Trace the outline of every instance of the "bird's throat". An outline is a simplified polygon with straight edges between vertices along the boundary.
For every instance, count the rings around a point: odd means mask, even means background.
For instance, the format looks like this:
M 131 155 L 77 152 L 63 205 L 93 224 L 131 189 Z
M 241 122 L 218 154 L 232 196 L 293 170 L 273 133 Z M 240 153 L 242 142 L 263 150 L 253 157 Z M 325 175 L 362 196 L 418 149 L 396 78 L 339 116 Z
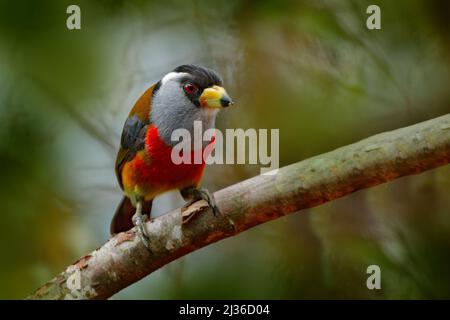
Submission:
M 203 141 L 203 136 L 205 131 L 212 128 L 215 128 L 215 122 L 218 111 L 217 109 L 200 108 L 195 107 L 191 109 L 189 107 L 187 113 L 185 108 L 183 111 L 179 110 L 176 112 L 166 112 L 158 117 L 154 117 L 153 123 L 158 130 L 161 138 L 167 145 L 172 147 L 180 142 L 177 134 L 175 134 L 177 129 L 184 129 L 184 132 L 189 133 L 190 138 L 193 146 L 202 145 L 204 148 L 208 143 L 208 141 Z

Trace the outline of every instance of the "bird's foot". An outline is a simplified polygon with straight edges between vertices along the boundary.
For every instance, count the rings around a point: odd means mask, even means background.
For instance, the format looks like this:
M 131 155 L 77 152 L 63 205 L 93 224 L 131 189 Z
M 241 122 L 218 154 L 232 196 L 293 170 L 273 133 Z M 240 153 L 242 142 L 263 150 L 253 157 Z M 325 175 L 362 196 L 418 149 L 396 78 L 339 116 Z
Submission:
M 213 212 L 214 216 L 216 216 L 216 217 L 221 215 L 221 213 L 217 205 L 214 197 L 207 189 L 201 188 L 197 190 L 199 190 L 200 198 L 206 201 L 211 208 Z
M 148 218 L 140 212 L 139 207 L 138 207 L 135 214 L 133 215 L 132 220 L 133 224 L 135 225 L 138 236 L 141 241 L 145 246 L 146 248 L 150 250 L 150 245 L 149 236 L 146 229 L 145 224 L 147 222 Z
M 190 205 L 197 201 L 201 200 L 205 200 L 211 208 L 213 212 L 214 216 L 216 216 L 216 217 L 221 215 L 221 213 L 216 203 L 214 196 L 207 189 L 203 188 L 189 188 L 182 191 L 182 193 L 183 197 L 186 198 L 190 199 L 182 208 L 182 212 L 187 209 Z

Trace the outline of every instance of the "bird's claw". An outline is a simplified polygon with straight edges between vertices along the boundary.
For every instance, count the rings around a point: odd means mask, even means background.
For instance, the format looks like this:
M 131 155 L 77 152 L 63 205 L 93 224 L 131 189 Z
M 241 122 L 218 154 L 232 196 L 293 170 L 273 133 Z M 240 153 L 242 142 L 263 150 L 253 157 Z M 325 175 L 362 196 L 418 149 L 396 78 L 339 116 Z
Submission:
M 216 217 L 221 215 L 221 213 L 216 203 L 214 196 L 206 189 L 200 189 L 199 191 L 203 200 L 205 200 L 211 208 L 213 212 L 213 215 L 216 216 Z
M 149 236 L 146 229 L 145 224 L 148 220 L 146 216 L 142 215 L 140 212 L 136 211 L 132 218 L 132 221 L 136 228 L 137 233 L 139 238 L 146 248 L 150 250 L 150 245 Z
M 202 199 L 206 201 L 213 212 L 213 215 L 217 217 L 217 216 L 221 215 L 221 213 L 217 205 L 214 197 L 208 190 L 203 188 L 198 188 L 200 189 L 196 189 L 196 195 L 195 200 L 192 200 L 192 202 L 198 201 L 198 200 Z

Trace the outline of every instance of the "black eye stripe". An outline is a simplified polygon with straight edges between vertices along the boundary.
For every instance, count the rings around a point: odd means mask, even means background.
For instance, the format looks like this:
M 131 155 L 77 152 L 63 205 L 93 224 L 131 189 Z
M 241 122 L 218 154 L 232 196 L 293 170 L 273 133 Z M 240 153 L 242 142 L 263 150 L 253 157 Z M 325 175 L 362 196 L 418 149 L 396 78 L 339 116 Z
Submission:
M 200 106 L 199 99 L 199 98 L 203 91 L 203 88 L 201 88 L 196 84 L 189 80 L 188 81 L 182 82 L 181 83 L 181 88 L 183 91 L 185 95 L 192 103 L 198 107 Z M 188 92 L 190 91 L 185 88 L 188 85 L 193 85 L 197 88 L 192 92 Z
M 200 107 L 199 98 L 203 92 L 205 88 L 211 87 L 215 85 L 222 86 L 223 81 L 219 75 L 215 71 L 208 68 L 192 65 L 183 65 L 174 69 L 174 72 L 184 73 L 188 74 L 179 79 L 179 84 L 181 89 L 189 100 L 198 107 Z M 191 83 L 197 86 L 197 90 L 192 93 L 187 92 L 184 86 L 188 83 Z

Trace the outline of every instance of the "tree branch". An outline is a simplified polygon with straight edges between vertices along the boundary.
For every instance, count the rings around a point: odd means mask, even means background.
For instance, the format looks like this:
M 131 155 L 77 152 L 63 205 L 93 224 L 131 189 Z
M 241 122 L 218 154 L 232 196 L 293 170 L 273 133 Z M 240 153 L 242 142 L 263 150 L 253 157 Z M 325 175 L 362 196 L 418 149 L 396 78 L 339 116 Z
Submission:
M 182 216 L 179 208 L 147 223 L 152 252 L 151 254 L 135 235 L 134 230 L 118 234 L 101 247 L 76 262 L 31 295 L 29 299 L 101 299 L 108 298 L 117 292 L 174 260 L 207 245 L 234 235 L 260 224 L 306 208 L 310 208 L 360 190 L 407 175 L 418 173 L 450 163 L 450 114 L 408 127 L 376 135 L 364 140 L 306 160 L 281 168 L 275 175 L 257 176 L 216 192 L 215 197 L 223 216 L 215 218 L 204 201 L 194 202 Z M 187 224 L 182 224 L 182 220 L 188 220 Z

